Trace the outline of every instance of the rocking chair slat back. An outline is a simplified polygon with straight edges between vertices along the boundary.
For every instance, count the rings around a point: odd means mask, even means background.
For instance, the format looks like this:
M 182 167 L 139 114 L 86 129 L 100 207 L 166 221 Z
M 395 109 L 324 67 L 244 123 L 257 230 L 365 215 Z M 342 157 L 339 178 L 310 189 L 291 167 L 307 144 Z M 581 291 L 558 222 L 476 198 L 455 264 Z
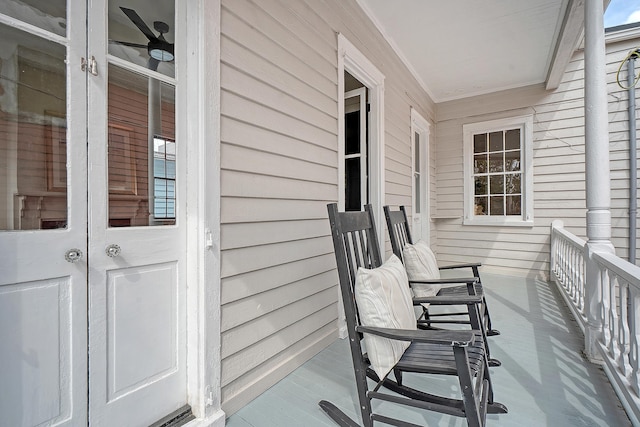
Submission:
M 404 205 L 400 207 L 400 210 L 396 211 L 390 210 L 388 206 L 385 206 L 385 215 L 387 219 L 387 226 L 390 227 L 389 234 L 393 253 L 403 261 L 402 252 L 406 244 L 412 244 L 414 243 L 412 239 L 410 230 L 408 226 L 409 222 Z

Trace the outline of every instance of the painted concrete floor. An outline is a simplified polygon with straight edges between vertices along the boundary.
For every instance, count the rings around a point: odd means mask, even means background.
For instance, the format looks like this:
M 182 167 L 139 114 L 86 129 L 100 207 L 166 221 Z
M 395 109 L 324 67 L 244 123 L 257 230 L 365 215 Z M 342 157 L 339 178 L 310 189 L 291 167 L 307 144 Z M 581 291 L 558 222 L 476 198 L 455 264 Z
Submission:
M 611 386 L 600 368 L 586 361 L 582 356 L 583 336 L 563 302 L 555 286 L 542 280 L 483 274 L 483 282 L 494 325 L 502 335 L 489 338 L 492 357 L 501 359 L 502 367 L 491 368 L 495 400 L 507 405 L 509 414 L 487 415 L 487 426 L 536 427 L 540 426 L 623 427 L 631 425 Z M 336 340 L 335 342 L 277 384 L 227 419 L 227 427 L 307 427 L 336 426 L 317 404 L 322 399 L 329 400 L 360 423 L 360 416 L 357 410 L 357 395 L 347 340 Z M 379 403 L 381 410 L 419 425 L 447 427 L 466 426 L 464 419 L 426 411 L 392 407 L 385 403 Z M 456 389 L 455 379 L 430 379 L 429 384 L 453 393 Z M 406 374 L 405 381 L 417 384 L 426 379 Z

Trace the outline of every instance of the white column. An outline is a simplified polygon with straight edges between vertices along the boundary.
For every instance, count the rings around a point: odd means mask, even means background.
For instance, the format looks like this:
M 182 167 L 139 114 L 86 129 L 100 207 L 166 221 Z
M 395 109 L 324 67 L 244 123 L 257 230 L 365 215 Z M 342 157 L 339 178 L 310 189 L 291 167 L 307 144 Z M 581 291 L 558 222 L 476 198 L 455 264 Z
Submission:
M 600 338 L 603 321 L 601 312 L 602 296 L 599 271 L 592 257 L 595 252 L 615 252 L 611 242 L 610 181 L 608 125 L 607 94 L 605 64 L 605 50 L 602 0 L 585 0 L 585 146 L 586 198 L 587 212 L 586 216 L 588 241 L 585 256 L 586 263 L 585 306 L 587 321 L 585 332 L 585 353 L 592 360 L 600 359 L 597 345 Z

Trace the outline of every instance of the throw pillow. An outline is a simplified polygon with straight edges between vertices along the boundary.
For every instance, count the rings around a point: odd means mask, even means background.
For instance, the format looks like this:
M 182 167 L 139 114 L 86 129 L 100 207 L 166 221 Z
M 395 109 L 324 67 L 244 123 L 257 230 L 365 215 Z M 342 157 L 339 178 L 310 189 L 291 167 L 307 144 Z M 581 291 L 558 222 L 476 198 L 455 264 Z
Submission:
M 412 299 L 404 266 L 397 256 L 393 255 L 381 267 L 374 269 L 359 268 L 356 275 L 355 288 L 355 296 L 362 325 L 398 329 L 416 329 L 416 321 L 412 304 Z M 371 366 L 380 378 L 384 378 L 399 360 L 410 343 L 409 341 L 399 341 L 368 334 L 364 334 L 364 341 L 371 364 Z
M 440 279 L 440 272 L 437 264 L 436 257 L 426 242 L 421 240 L 413 244 L 405 244 L 403 251 L 403 258 L 409 281 L 431 280 Z M 441 285 L 432 285 L 411 283 L 411 288 L 415 297 L 429 297 L 437 295 L 441 288 Z M 428 307 L 427 303 L 424 307 Z

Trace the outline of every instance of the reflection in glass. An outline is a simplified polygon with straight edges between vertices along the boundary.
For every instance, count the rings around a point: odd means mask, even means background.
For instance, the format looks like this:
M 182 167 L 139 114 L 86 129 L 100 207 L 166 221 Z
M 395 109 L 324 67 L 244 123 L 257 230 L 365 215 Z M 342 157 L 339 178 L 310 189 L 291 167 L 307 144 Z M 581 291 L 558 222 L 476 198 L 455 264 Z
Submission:
M 473 159 L 474 163 L 474 215 L 480 215 L 502 216 L 507 215 L 521 215 L 522 184 L 521 161 L 521 129 L 511 129 L 503 131 L 496 131 L 485 134 L 479 134 L 473 135 L 474 153 Z
M 414 167 L 415 171 L 414 178 L 415 204 L 414 210 L 418 215 L 421 211 L 421 205 L 420 168 L 420 135 L 417 131 L 414 134 Z
M 345 175 L 346 177 L 345 182 L 345 211 L 361 211 L 361 176 L 360 157 L 357 158 L 349 158 L 345 160 Z
M 176 157 L 175 142 L 164 138 L 154 137 L 154 215 L 156 219 L 170 219 L 175 218 L 175 203 Z
M 475 155 L 474 158 L 474 173 L 486 173 L 487 171 L 487 155 L 485 154 L 481 154 L 479 155 Z
M 520 215 L 522 214 L 521 209 L 521 196 L 507 196 L 506 201 L 507 216 L 508 215 Z
M 360 111 L 356 111 L 345 114 L 345 154 L 349 155 L 352 154 L 356 154 L 360 153 Z
M 66 36 L 66 0 L 2 0 L 0 3 L 0 13 L 4 14 L 58 35 L 62 36 Z
M 491 196 L 490 199 L 490 215 L 504 215 L 504 196 Z
M 0 24 L 0 39 L 3 45 L 0 66 L 0 92 L 6 95 L 0 97 L 0 230 L 23 230 L 67 228 L 67 141 L 65 47 L 4 25 Z M 0 7 L 5 8 L 14 3 L 5 3 Z
M 486 134 L 476 134 L 473 136 L 474 140 L 474 153 L 480 153 L 487 152 L 487 149 Z
M 419 173 L 420 171 L 420 137 L 419 133 L 416 132 L 414 136 L 415 141 L 414 143 L 415 147 L 414 160 L 415 165 L 414 167 L 416 172 Z
M 488 211 L 487 207 L 488 203 L 488 198 L 486 197 L 475 197 L 474 214 L 475 215 L 487 215 Z
M 475 195 L 484 195 L 488 194 L 488 177 L 486 176 L 480 176 L 475 178 Z
M 489 171 L 492 172 L 502 172 L 504 169 L 503 153 L 501 152 L 497 152 L 499 153 L 493 153 L 489 154 Z
M 493 132 L 489 133 L 489 152 L 503 151 L 503 134 L 502 130 L 497 132 Z
M 415 178 L 415 203 L 416 205 L 415 207 L 415 211 L 418 215 L 421 211 L 421 198 L 420 179 L 420 175 L 416 173 Z
M 109 69 L 108 100 L 108 157 L 109 227 L 120 227 L 176 224 L 176 149 L 175 128 L 175 88 L 168 84 L 121 68 L 110 64 Z
M 505 150 L 520 150 L 520 129 L 513 129 L 505 132 Z
M 504 194 L 504 176 L 502 175 L 497 175 L 493 176 L 490 176 L 490 186 L 489 184 L 491 194 Z
M 505 153 L 505 171 L 520 171 L 520 151 L 509 151 Z
M 517 194 L 521 193 L 521 174 L 509 174 L 505 175 L 506 183 L 505 188 L 506 186 L 506 194 Z
M 109 19 L 108 23 L 109 53 L 125 60 L 171 77 L 175 77 L 175 53 L 174 49 L 175 35 L 175 0 L 128 0 L 125 7 L 121 2 L 109 1 L 108 11 Z

